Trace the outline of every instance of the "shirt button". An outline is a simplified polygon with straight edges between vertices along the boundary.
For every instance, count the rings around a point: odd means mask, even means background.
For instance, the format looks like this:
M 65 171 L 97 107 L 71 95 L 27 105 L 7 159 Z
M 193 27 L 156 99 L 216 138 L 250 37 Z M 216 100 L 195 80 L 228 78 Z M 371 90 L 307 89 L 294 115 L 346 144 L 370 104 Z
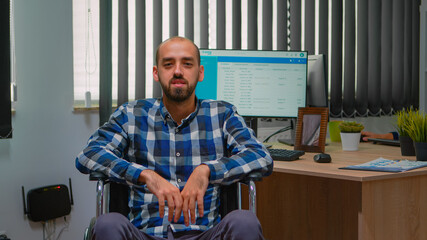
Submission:
M 176 180 L 179 182 L 177 183 L 181 183 L 181 179 Z
M 179 157 L 180 155 L 179 151 L 178 153 L 177 151 L 176 156 Z
M 178 133 L 179 131 L 178 127 L 176 130 L 175 128 L 175 132 Z

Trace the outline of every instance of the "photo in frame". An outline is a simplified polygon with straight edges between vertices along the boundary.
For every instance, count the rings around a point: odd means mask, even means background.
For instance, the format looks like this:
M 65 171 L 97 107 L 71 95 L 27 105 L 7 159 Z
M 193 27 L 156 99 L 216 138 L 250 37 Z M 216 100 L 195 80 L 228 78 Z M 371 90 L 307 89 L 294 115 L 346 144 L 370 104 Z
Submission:
M 295 143 L 294 150 L 301 150 L 307 152 L 315 152 L 322 153 L 325 151 L 325 147 L 327 127 L 329 109 L 325 107 L 309 107 L 301 108 L 301 106 L 298 110 L 298 117 L 296 131 Z

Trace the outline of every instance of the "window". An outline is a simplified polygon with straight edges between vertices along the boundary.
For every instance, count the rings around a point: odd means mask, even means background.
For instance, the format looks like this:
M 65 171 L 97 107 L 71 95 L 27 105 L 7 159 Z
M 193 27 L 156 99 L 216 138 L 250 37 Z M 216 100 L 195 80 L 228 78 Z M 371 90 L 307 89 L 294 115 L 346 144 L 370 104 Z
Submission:
M 152 79 L 153 53 L 157 44 L 173 35 L 180 35 L 192 39 L 200 48 L 226 49 L 305 50 L 311 55 L 320 53 L 326 56 L 327 63 L 331 116 L 342 117 L 362 116 L 388 114 L 403 107 L 418 106 L 419 64 L 419 32 L 414 30 L 419 29 L 419 1 L 395 1 L 384 3 L 376 1 L 289 0 L 256 1 L 244 0 L 166 0 L 147 1 L 127 0 L 112 0 L 112 64 L 112 92 L 113 102 L 117 99 L 118 83 L 124 81 L 117 78 L 118 68 L 118 26 L 119 4 L 127 3 L 128 35 L 129 42 L 128 57 L 128 100 L 133 100 L 135 96 L 156 97 L 161 96 L 161 89 Z M 74 22 L 74 84 L 75 106 L 84 106 L 85 93 L 90 92 L 95 107 L 99 96 L 99 44 L 99 0 L 73 0 Z M 144 32 L 144 53 L 136 52 L 136 46 L 140 46 L 136 39 L 136 30 Z M 142 66 L 135 66 L 141 58 L 145 60 Z M 146 86 L 134 87 L 144 81 Z M 143 9 L 136 7 L 144 3 Z M 145 73 L 140 73 L 142 67 Z
M 241 35 L 241 49 L 248 49 L 248 37 L 248 29 L 250 25 L 248 7 L 255 7 L 258 21 L 256 28 L 258 31 L 256 35 L 257 49 L 262 49 L 263 43 L 263 1 L 258 1 L 258 6 L 249 6 L 249 0 L 241 0 L 240 10 L 233 7 L 233 0 L 226 0 L 224 6 L 218 6 L 222 1 L 211 0 L 205 1 L 193 1 L 193 11 L 189 14 L 185 11 L 190 8 L 186 0 L 177 0 L 174 4 L 178 7 L 170 6 L 171 0 L 161 0 L 162 14 L 162 39 L 170 38 L 170 30 L 174 27 L 169 23 L 170 16 L 178 16 L 178 35 L 185 36 L 188 31 L 188 27 L 192 28 L 195 43 L 204 48 L 218 48 L 218 37 L 217 30 L 225 27 L 225 48 L 229 49 L 233 48 L 233 31 L 232 27 L 233 15 L 240 16 L 241 28 L 239 35 Z M 93 0 L 73 0 L 74 72 L 74 104 L 76 108 L 93 106 L 97 108 L 99 99 L 99 1 Z M 153 97 L 153 83 L 152 79 L 153 55 L 155 50 L 153 46 L 153 35 L 156 30 L 153 27 L 153 7 L 153 1 L 145 1 L 146 56 L 145 77 L 146 81 L 145 92 L 146 97 Z M 135 98 L 135 43 L 135 31 L 136 27 L 135 18 L 135 0 L 128 0 L 129 57 L 129 89 L 128 93 L 130 101 Z M 117 102 L 117 88 L 118 84 L 117 73 L 118 65 L 117 61 L 118 51 L 118 8 L 119 0 L 113 0 L 112 15 L 113 51 L 113 77 L 112 81 L 113 103 Z M 208 46 L 201 45 L 202 37 L 200 22 L 202 18 L 207 17 L 202 15 L 200 10 L 207 1 L 208 9 Z M 277 9 L 278 0 L 274 0 L 269 8 L 273 9 L 272 14 L 264 14 L 265 18 L 273 17 L 271 28 L 278 28 L 277 23 L 278 13 Z M 274 35 L 278 32 L 273 30 L 273 36 L 269 36 L 272 42 L 272 49 L 276 49 L 280 38 Z M 217 26 L 217 17 L 225 17 L 225 25 Z M 188 14 L 193 22 L 193 26 L 189 26 L 185 19 Z M 86 94 L 90 94 L 91 104 L 85 103 Z

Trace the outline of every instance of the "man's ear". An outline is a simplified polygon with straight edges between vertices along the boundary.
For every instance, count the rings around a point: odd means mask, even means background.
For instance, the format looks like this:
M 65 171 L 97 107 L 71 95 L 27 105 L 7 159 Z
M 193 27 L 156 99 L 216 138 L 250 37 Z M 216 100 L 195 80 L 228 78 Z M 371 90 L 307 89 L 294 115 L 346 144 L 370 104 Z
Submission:
M 157 66 L 153 66 L 153 76 L 154 80 L 158 82 L 159 80 L 158 74 L 158 70 Z
M 200 65 L 199 70 L 199 77 L 198 81 L 201 82 L 203 81 L 204 77 L 204 66 L 202 65 Z

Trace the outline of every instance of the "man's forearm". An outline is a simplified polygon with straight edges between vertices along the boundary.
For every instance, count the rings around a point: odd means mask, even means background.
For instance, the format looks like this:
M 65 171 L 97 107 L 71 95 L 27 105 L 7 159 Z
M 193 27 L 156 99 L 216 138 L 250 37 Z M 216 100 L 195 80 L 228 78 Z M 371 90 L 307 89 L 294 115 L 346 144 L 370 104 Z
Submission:
M 207 165 L 203 164 L 202 164 L 197 167 L 196 167 L 194 171 L 196 171 L 196 168 L 199 173 L 200 174 L 208 179 L 209 179 L 210 175 L 210 169 Z
M 153 170 L 147 169 L 145 170 L 143 170 L 140 174 L 138 180 L 138 184 L 141 184 L 142 185 L 147 183 L 147 179 L 148 180 L 154 176 L 151 175 L 156 174 Z

